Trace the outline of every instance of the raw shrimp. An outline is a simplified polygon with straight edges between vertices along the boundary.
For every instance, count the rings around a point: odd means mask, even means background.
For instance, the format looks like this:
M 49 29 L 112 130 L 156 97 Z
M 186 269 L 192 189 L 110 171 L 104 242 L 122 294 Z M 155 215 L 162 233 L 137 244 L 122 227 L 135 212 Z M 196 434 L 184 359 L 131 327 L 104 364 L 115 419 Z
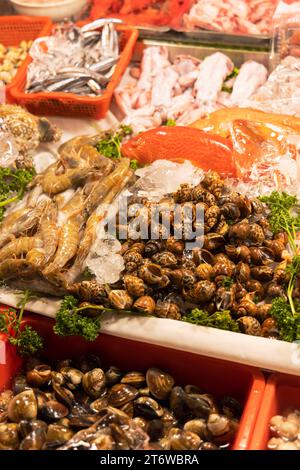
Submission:
M 45 207 L 46 201 L 41 201 L 35 208 L 30 210 L 24 209 L 20 216 L 13 220 L 12 218 L 10 224 L 6 224 L 0 231 L 0 248 L 2 248 L 6 243 L 14 238 L 14 237 L 25 233 L 29 230 L 33 229 L 38 223 Z
M 75 186 L 81 183 L 88 175 L 91 171 L 90 167 L 81 168 L 83 167 L 72 169 L 67 169 L 64 174 L 56 175 L 56 168 L 51 166 L 46 172 L 42 180 L 42 186 L 43 190 L 46 194 L 53 195 L 60 193 L 75 185 Z
M 126 158 L 122 158 L 119 164 L 115 170 L 109 175 L 96 185 L 94 189 L 91 193 L 86 200 L 85 205 L 85 211 L 89 214 L 95 210 L 106 195 L 110 191 L 112 187 L 120 185 L 123 179 L 128 172 L 130 164 L 130 160 Z
M 92 214 L 87 221 L 84 235 L 81 241 L 75 261 L 70 270 L 66 273 L 65 277 L 67 284 L 72 284 L 81 273 L 83 269 L 83 265 L 96 238 L 97 226 L 107 215 L 107 205 L 111 204 L 115 198 L 126 186 L 134 174 L 132 170 L 129 170 L 126 175 L 119 184 L 117 184 L 107 193 L 97 211 Z
M 0 279 L 5 280 L 9 280 L 15 278 L 27 277 L 33 274 L 32 266 L 28 265 L 27 261 L 23 259 L 8 258 L 0 264 Z
M 40 231 L 39 233 L 41 237 L 43 242 L 44 256 L 44 262 L 45 264 L 52 260 L 57 248 L 59 237 L 60 229 L 58 226 L 57 221 L 58 211 L 57 206 L 52 202 L 47 208 L 42 216 L 40 224 Z
M 0 251 L 0 263 L 8 258 L 13 258 L 27 253 L 34 248 L 38 248 L 42 247 L 42 240 L 37 237 L 21 237 L 14 240 L 9 243 L 3 247 Z
M 79 213 L 71 215 L 67 221 L 63 227 L 62 227 L 59 239 L 58 246 L 54 259 L 43 271 L 44 276 L 47 278 L 55 277 L 73 257 L 76 253 L 79 245 L 80 239 L 80 232 L 83 222 L 83 215 Z

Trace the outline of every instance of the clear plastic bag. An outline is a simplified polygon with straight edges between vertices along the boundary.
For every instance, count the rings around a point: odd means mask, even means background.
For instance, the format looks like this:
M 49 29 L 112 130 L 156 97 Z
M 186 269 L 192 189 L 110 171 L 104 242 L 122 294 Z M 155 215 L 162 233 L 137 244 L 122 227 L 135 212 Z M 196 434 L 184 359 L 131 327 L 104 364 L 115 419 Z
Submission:
M 10 168 L 14 168 L 16 165 L 16 161 L 19 157 L 19 153 L 13 136 L 6 126 L 3 120 L 0 118 L 0 167 Z

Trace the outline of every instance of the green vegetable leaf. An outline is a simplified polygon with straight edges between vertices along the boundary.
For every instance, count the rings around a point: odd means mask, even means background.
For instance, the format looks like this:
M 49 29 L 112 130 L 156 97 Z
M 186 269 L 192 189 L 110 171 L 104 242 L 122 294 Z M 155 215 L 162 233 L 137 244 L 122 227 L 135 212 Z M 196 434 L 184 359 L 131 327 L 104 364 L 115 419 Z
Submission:
M 79 302 L 74 296 L 65 296 L 62 302 L 61 306 L 56 315 L 56 323 L 54 326 L 54 331 L 57 335 L 64 336 L 80 335 L 89 341 L 93 341 L 99 336 L 101 325 L 100 316 L 91 318 L 83 316 L 78 312 L 91 308 L 103 311 L 103 307 L 90 305 L 83 308 L 79 308 Z
M 173 119 L 168 119 L 166 123 L 166 126 L 171 127 L 175 127 L 176 125 L 176 121 Z
M 207 312 L 199 309 L 195 309 L 190 312 L 184 317 L 183 316 L 183 321 L 197 325 L 210 327 L 236 332 L 240 332 L 240 330 L 237 322 L 234 320 L 232 318 L 229 311 L 216 312 L 210 316 Z
M 294 316 L 289 303 L 285 299 L 281 298 L 275 298 L 272 302 L 272 307 L 270 313 L 271 317 L 275 320 L 280 334 L 280 338 L 285 341 L 292 342 L 296 340 L 300 340 L 300 316 L 298 315 Z
M 33 355 L 43 348 L 43 340 L 39 334 L 31 326 L 25 326 L 23 330 L 21 327 L 24 311 L 29 298 L 32 298 L 33 294 L 27 290 L 22 297 L 18 305 L 20 308 L 18 315 L 15 309 L 9 309 L 0 311 L 0 332 L 6 334 L 9 342 L 13 345 L 17 347 L 18 351 L 21 355 Z
M 98 143 L 96 147 L 99 153 L 108 158 L 117 159 L 117 160 L 121 158 L 121 144 L 124 138 L 132 134 L 133 131 L 131 127 L 126 125 L 121 125 L 119 129 L 113 134 L 108 134 L 107 138 L 103 139 Z
M 34 177 L 36 173 L 34 168 L 28 169 L 17 169 L 15 170 L 1 167 L 0 170 L 0 222 L 3 218 L 5 213 L 5 207 L 9 204 L 18 200 L 22 199 L 25 192 L 27 186 Z
M 140 168 L 140 166 L 137 160 L 131 160 L 130 165 L 131 168 L 135 171 Z

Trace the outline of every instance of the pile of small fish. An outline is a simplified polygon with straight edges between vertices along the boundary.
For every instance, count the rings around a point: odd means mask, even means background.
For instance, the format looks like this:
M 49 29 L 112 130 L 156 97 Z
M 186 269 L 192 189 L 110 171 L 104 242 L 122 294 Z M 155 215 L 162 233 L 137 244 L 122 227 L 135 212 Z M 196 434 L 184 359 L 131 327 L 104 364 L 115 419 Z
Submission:
M 24 374 L 17 375 L 13 380 L 12 390 L 6 390 L 0 394 L 0 450 L 7 450 L 198 450 L 215 450 L 229 448 L 233 442 L 238 429 L 242 410 L 241 404 L 234 397 L 224 396 L 219 402 L 213 395 L 203 392 L 196 385 L 176 386 L 174 378 L 168 373 L 155 368 L 149 368 L 146 372 L 132 371 L 124 373 L 115 366 L 104 371 L 98 356 L 85 356 L 74 362 L 67 359 L 60 361 L 54 368 L 33 358 L 28 361 Z
M 115 19 L 101 19 L 80 28 L 71 23 L 57 26 L 53 35 L 47 38 L 40 38 L 34 42 L 31 52 L 33 60 L 28 68 L 26 89 L 27 93 L 48 92 L 62 92 L 90 96 L 97 96 L 101 95 L 114 73 L 115 67 L 119 57 L 119 37 L 114 25 L 122 21 Z M 45 51 L 45 43 L 47 48 Z
M 278 1 L 277 0 L 195 0 L 189 12 L 183 16 L 183 25 L 188 30 L 194 30 L 198 28 L 202 29 L 218 31 L 228 33 L 248 34 L 252 35 L 267 34 L 271 33 L 272 20 Z
M 222 53 L 217 52 L 207 57 L 202 61 L 194 57 L 179 54 L 171 63 L 166 47 L 154 47 L 145 48 L 140 68 L 134 67 L 130 70 L 131 78 L 125 76 L 122 83 L 115 92 L 115 98 L 120 109 L 126 116 L 124 123 L 132 126 L 136 132 L 156 127 L 171 119 L 182 125 L 189 124 L 218 109 L 239 106 L 253 94 L 267 80 L 268 72 L 264 66 L 254 61 L 248 61 L 243 64 L 236 78 L 237 71 L 231 59 Z
M 84 269 L 83 264 L 96 238 L 97 225 L 105 217 L 107 204 L 111 203 L 133 177 L 133 171 L 130 167 L 130 160 L 125 158 L 115 162 L 99 154 L 95 146 L 103 135 L 77 137 L 61 145 L 58 150 L 58 160 L 41 173 L 32 181 L 30 189 L 21 202 L 9 210 L 0 227 L 0 278 L 15 283 L 22 289 L 30 285 L 30 289 L 54 295 L 60 295 L 66 292 Z
M 270 432 L 272 436 L 268 442 L 268 446 L 267 446 L 269 450 L 283 450 L 287 451 L 296 450 L 300 450 L 300 411 L 296 409 L 291 412 L 286 417 L 279 415 L 272 417 L 270 421 Z

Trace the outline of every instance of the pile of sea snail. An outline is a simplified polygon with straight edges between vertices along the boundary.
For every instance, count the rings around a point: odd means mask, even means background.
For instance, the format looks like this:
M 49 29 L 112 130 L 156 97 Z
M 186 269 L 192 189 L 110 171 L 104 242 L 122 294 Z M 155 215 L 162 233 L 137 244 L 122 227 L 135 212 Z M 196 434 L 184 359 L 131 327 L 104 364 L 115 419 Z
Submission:
M 161 201 L 170 214 L 171 236 L 164 241 L 163 236 L 165 227 L 161 224 L 158 229 L 162 239 L 126 240 L 122 246 L 122 253 L 125 264 L 125 269 L 121 280 L 110 288 L 109 293 L 103 291 L 103 304 L 121 310 L 131 310 L 164 318 L 180 320 L 182 315 L 194 308 L 199 308 L 210 313 L 227 309 L 237 319 L 241 332 L 252 335 L 276 338 L 280 336 L 275 322 L 270 316 L 271 300 L 275 297 L 286 297 L 283 285 L 286 280 L 287 250 L 286 252 L 287 238 L 285 233 L 273 234 L 268 221 L 268 209 L 259 199 L 252 199 L 228 189 L 217 173 L 208 172 L 199 186 L 191 187 L 183 184 L 178 191 Z M 204 208 L 204 247 L 189 251 L 185 250 L 186 236 L 181 240 L 175 239 L 172 209 L 175 204 L 190 204 L 194 215 L 198 204 Z M 143 207 L 146 217 L 152 203 L 146 202 Z M 130 226 L 135 219 L 131 219 L 128 230 L 130 235 Z M 142 210 L 137 214 L 140 218 Z
M 123 373 L 116 367 L 111 367 L 104 372 L 98 357 L 90 355 L 81 358 L 77 361 L 65 360 L 61 361 L 53 368 L 35 359 L 29 359 L 23 375 L 14 377 L 12 389 L 0 393 L 0 450 L 128 450 L 151 449 L 182 450 L 215 450 L 228 448 L 232 443 L 238 428 L 242 407 L 236 399 L 228 396 L 223 398 L 218 402 L 213 395 L 206 393 L 194 385 L 176 386 L 172 375 L 155 368 L 149 368 L 146 373 L 134 371 Z
M 269 450 L 300 450 L 300 410 L 294 410 L 289 412 L 286 417 L 279 415 L 274 416 L 270 421 L 270 432 L 272 437 L 269 441 L 267 446 Z

